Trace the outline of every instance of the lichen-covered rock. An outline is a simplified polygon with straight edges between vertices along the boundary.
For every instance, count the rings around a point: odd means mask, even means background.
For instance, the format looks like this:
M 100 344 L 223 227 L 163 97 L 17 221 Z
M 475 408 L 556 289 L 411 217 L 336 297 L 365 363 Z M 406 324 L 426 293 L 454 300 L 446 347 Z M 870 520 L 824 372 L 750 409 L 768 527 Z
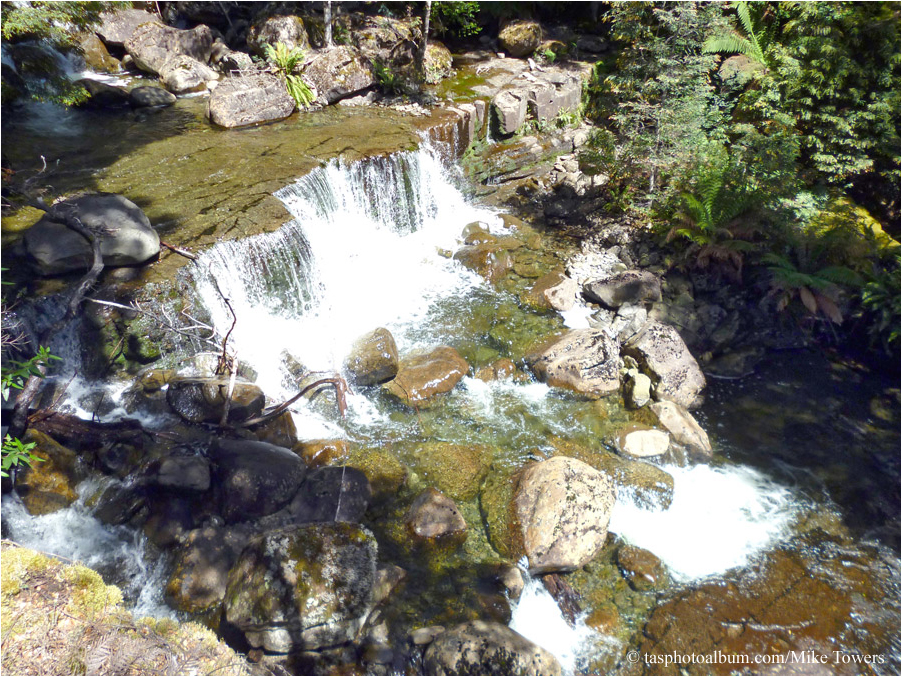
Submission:
M 424 60 L 424 66 L 427 83 L 436 83 L 452 74 L 452 67 L 453 59 L 450 50 L 443 44 L 435 40 L 430 40 L 428 44 Z
M 259 415 L 262 411 L 265 403 L 265 396 L 257 385 L 237 380 L 233 385 L 231 395 L 229 399 L 230 379 L 212 378 L 176 377 L 169 382 L 166 397 L 168 404 L 174 412 L 191 423 L 220 423 L 227 398 L 230 404 L 227 420 L 232 423 L 247 420 Z
M 251 647 L 261 647 L 271 653 L 286 653 L 337 645 L 353 640 L 371 610 L 376 571 L 377 544 L 373 535 L 367 529 L 349 524 L 337 523 L 285 528 L 264 534 L 253 540 L 244 551 L 230 573 L 224 608 L 227 621 L 243 633 Z
M 255 20 L 248 30 L 247 35 L 247 46 L 258 56 L 265 57 L 265 45 L 275 46 L 278 42 L 285 44 L 289 50 L 299 48 L 305 52 L 309 51 L 310 45 L 303 19 L 299 16 L 287 14 L 278 14 L 270 16 L 265 16 Z
M 656 415 L 662 427 L 668 431 L 675 443 L 684 447 L 692 454 L 703 459 L 711 457 L 713 452 L 707 433 L 687 410 L 672 401 L 662 401 L 651 404 L 650 408 Z
M 356 341 L 345 364 L 346 369 L 355 383 L 362 386 L 376 385 L 392 379 L 397 375 L 399 363 L 397 346 L 391 333 L 386 328 L 379 328 L 362 337 Z
M 551 653 L 534 644 L 505 625 L 493 622 L 474 621 L 451 628 L 439 635 L 429 646 L 424 655 L 425 674 L 438 675 L 561 675 L 561 666 Z
M 490 467 L 493 457 L 491 448 L 484 445 L 464 445 L 441 442 L 428 442 L 418 447 L 416 453 L 416 468 L 427 482 L 455 500 L 467 500 L 475 496 Z
M 509 23 L 502 28 L 497 36 L 502 49 L 514 57 L 526 57 L 533 53 L 542 41 L 542 28 L 537 22 L 530 20 L 516 20 Z
M 139 26 L 150 22 L 162 25 L 158 16 L 139 9 L 120 9 L 109 12 L 101 13 L 101 24 L 94 30 L 105 44 L 114 47 L 123 47 Z
M 29 429 L 24 441 L 36 444 L 31 453 L 43 460 L 33 462 L 31 466 L 25 465 L 20 466 L 16 474 L 15 483 L 16 489 L 29 513 L 35 515 L 43 515 L 63 509 L 72 504 L 78 497 L 74 488 L 82 476 L 77 466 L 77 455 L 71 450 L 61 445 L 49 436 L 37 430 Z
M 617 347 L 611 338 L 602 330 L 586 329 L 570 330 L 559 340 L 539 354 L 528 356 L 527 360 L 540 379 L 552 386 L 567 388 L 583 395 L 596 398 L 617 392 L 620 387 L 620 369 L 622 364 Z
M 169 59 L 161 66 L 159 74 L 164 86 L 171 92 L 175 94 L 184 94 L 203 91 L 207 90 L 207 83 L 219 80 L 219 74 L 208 66 L 187 55 L 176 55 Z
M 524 554 L 528 557 L 530 572 L 534 574 L 561 571 L 572 571 L 590 561 L 604 544 L 615 498 L 614 483 L 609 476 L 576 459 L 557 457 L 527 466 L 520 475 L 514 497 L 514 511 Z
M 624 353 L 635 358 L 644 372 L 651 376 L 655 384 L 654 391 L 656 399 L 672 401 L 685 408 L 690 409 L 699 404 L 701 394 L 707 384 L 699 366 L 675 328 L 656 321 L 651 321 L 636 335 L 623 344 Z
M 323 105 L 328 105 L 356 94 L 372 86 L 376 83 L 370 64 L 356 49 L 341 44 L 322 51 L 308 61 L 303 72 L 303 78 L 316 89 L 317 101 Z
M 397 376 L 383 386 L 385 391 L 410 406 L 422 406 L 438 395 L 451 391 L 469 370 L 469 365 L 453 347 L 441 346 L 426 354 L 401 359 Z
M 189 30 L 182 30 L 156 23 L 145 23 L 135 28 L 124 47 L 140 70 L 161 75 L 163 67 L 167 61 L 176 56 L 188 56 L 203 64 L 209 63 L 214 37 L 212 30 L 203 24 Z
M 284 83 L 276 76 L 265 73 L 226 78 L 212 92 L 208 102 L 207 115 L 215 124 L 228 128 L 244 126 L 282 119 L 292 114 L 295 108 L 295 102 L 288 92 Z
M 120 195 L 105 193 L 83 194 L 65 201 L 76 209 L 75 213 L 85 226 L 102 232 L 101 252 L 105 266 L 123 266 L 140 264 L 157 255 L 160 249 L 159 236 L 142 210 L 131 201 Z M 26 250 L 42 274 L 53 275 L 91 268 L 93 257 L 91 247 L 83 237 L 46 214 L 25 233 L 24 240 Z
M 372 17 L 361 14 L 355 14 L 350 17 L 349 27 L 350 37 L 356 47 L 368 61 L 375 61 L 395 69 L 412 64 L 419 35 L 419 24 L 418 19 L 383 16 Z
M 214 477 L 222 493 L 222 515 L 228 523 L 260 517 L 274 513 L 292 500 L 306 475 L 306 468 L 300 458 L 290 450 L 262 442 L 239 440 L 217 439 L 208 453 L 214 468 Z
M 650 272 L 639 270 L 628 270 L 604 279 L 597 280 L 584 284 L 583 291 L 587 299 L 600 303 L 609 308 L 615 309 L 625 304 L 633 304 L 652 303 L 662 301 L 660 279 Z
M 434 488 L 428 488 L 419 495 L 412 503 L 406 515 L 405 520 L 414 535 L 419 539 L 458 538 L 464 538 L 467 530 L 467 524 L 453 500 L 449 498 Z

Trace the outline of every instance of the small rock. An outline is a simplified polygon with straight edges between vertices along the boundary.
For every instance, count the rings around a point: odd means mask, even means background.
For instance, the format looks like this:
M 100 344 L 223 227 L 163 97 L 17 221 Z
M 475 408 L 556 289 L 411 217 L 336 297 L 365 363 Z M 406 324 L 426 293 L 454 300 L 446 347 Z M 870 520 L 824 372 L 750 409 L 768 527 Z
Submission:
M 633 407 L 638 409 L 646 405 L 651 399 L 651 389 L 652 385 L 651 380 L 647 375 L 643 374 L 637 370 L 632 370 L 629 374 L 629 378 L 627 390 L 628 398 L 628 403 Z
M 639 458 L 658 456 L 666 454 L 670 446 L 670 436 L 665 431 L 651 430 L 636 430 L 622 435 L 619 441 L 619 445 L 621 452 L 628 456 Z
M 665 567 L 659 558 L 649 551 L 630 545 L 624 545 L 619 548 L 616 555 L 618 565 L 623 576 L 634 590 L 643 591 L 657 589 L 667 582 L 667 575 Z
M 423 492 L 414 500 L 405 518 L 407 524 L 416 537 L 421 539 L 458 538 L 464 538 L 467 530 L 467 524 L 454 502 L 439 491 L 430 487 Z
M 345 364 L 345 368 L 355 383 L 362 386 L 376 385 L 392 379 L 397 375 L 399 364 L 397 346 L 391 333 L 386 328 L 379 328 L 362 337 L 356 341 Z
M 410 406 L 417 406 L 425 404 L 438 395 L 451 391 L 469 370 L 469 365 L 453 347 L 441 346 L 427 354 L 406 358 L 400 362 L 397 376 L 383 386 L 386 392 Z
M 299 455 L 308 467 L 316 468 L 328 465 L 333 465 L 337 462 L 346 460 L 348 456 L 348 443 L 344 440 L 311 440 L 299 442 L 291 448 Z

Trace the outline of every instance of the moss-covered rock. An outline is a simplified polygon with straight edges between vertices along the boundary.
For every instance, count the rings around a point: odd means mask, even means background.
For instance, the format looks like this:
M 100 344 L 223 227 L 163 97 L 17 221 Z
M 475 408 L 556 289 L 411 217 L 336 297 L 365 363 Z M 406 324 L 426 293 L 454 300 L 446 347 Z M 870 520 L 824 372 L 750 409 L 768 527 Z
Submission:
M 170 619 L 136 619 L 123 606 L 121 593 L 118 588 L 105 585 L 99 574 L 81 565 L 68 565 L 37 552 L 4 544 L 2 554 L 2 624 L 4 631 L 3 667 L 6 674 L 46 674 L 143 675 L 200 673 L 214 675 L 247 674 L 246 663 L 210 631 L 195 623 L 179 623 Z
M 542 41 L 542 28 L 537 22 L 530 20 L 517 20 L 509 23 L 503 27 L 499 33 L 498 38 L 502 49 L 514 57 L 526 57 L 533 53 Z
M 77 456 L 75 452 L 61 445 L 49 436 L 37 430 L 31 429 L 26 434 L 25 441 L 36 444 L 31 453 L 43 460 L 33 462 L 30 466 L 21 466 L 16 475 L 16 488 L 27 510 L 34 515 L 43 515 L 60 510 L 68 506 L 78 498 L 75 486 L 81 478 L 77 465 Z
M 347 465 L 359 469 L 366 475 L 372 489 L 373 501 L 377 503 L 395 497 L 407 481 L 409 472 L 407 467 L 393 454 L 383 449 L 363 447 L 352 450 Z
M 428 484 L 435 487 L 445 494 L 456 500 L 467 500 L 476 496 L 492 462 L 493 454 L 492 448 L 484 445 L 464 445 L 441 442 L 429 442 L 419 447 L 416 452 L 416 468 Z

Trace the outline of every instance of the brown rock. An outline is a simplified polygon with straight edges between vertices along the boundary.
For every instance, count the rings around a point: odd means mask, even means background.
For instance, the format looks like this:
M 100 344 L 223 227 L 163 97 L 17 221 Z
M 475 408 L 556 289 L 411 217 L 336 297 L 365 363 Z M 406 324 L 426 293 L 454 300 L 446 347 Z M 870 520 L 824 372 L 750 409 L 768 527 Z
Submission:
M 309 468 L 316 468 L 329 465 L 335 465 L 345 461 L 348 457 L 348 443 L 344 440 L 313 440 L 299 442 L 292 447 L 293 451 L 298 454 Z
M 527 360 L 540 379 L 552 386 L 567 388 L 581 394 L 594 398 L 618 392 L 620 387 L 620 370 L 622 362 L 617 347 L 613 341 L 604 331 L 591 329 L 570 330 L 559 340 L 539 354 L 528 356 Z
M 345 367 L 356 384 L 363 386 L 375 385 L 393 379 L 397 374 L 399 366 L 399 358 L 396 344 L 390 332 L 384 328 L 379 328 L 362 337 L 356 341 L 346 362 Z
M 290 411 L 285 411 L 277 417 L 255 428 L 253 432 L 260 441 L 267 442 L 274 445 L 288 448 L 292 448 L 297 443 L 297 431 Z
M 502 49 L 514 57 L 526 57 L 533 53 L 542 41 L 542 28 L 537 22 L 529 20 L 517 20 L 509 23 L 499 31 L 498 39 Z
M 662 401 L 651 404 L 650 408 L 656 415 L 662 427 L 669 432 L 674 442 L 686 448 L 690 453 L 702 458 L 711 458 L 713 451 L 707 433 L 687 410 L 672 401 Z
M 454 348 L 443 346 L 435 349 L 429 353 L 406 358 L 400 362 L 398 373 L 394 379 L 383 386 L 384 390 L 411 407 L 423 405 L 436 396 L 451 391 L 469 370 L 469 365 Z
M 49 436 L 37 430 L 29 429 L 23 442 L 36 444 L 31 453 L 43 460 L 33 462 L 30 467 L 22 464 L 16 474 L 15 483 L 16 489 L 29 513 L 35 515 L 42 515 L 58 511 L 71 505 L 78 497 L 74 489 L 81 477 L 76 464 L 77 456 L 75 452 L 61 445 Z
M 495 282 L 502 278 L 513 266 L 513 259 L 508 251 L 495 244 L 497 243 L 487 243 L 464 246 L 453 255 L 454 260 L 458 261 L 467 268 L 475 272 L 490 282 Z
M 529 466 L 521 473 L 514 498 L 514 507 L 524 554 L 528 557 L 530 572 L 534 574 L 558 571 L 571 571 L 586 564 L 604 544 L 615 498 L 614 483 L 610 477 L 575 459 L 563 457 L 556 457 Z
M 661 588 L 667 581 L 666 569 L 660 559 L 652 553 L 644 549 L 629 545 L 624 545 L 617 550 L 617 562 L 622 574 L 633 589 L 640 591 L 651 590 Z
M 501 358 L 482 368 L 476 372 L 475 377 L 483 381 L 503 380 L 512 376 L 516 373 L 516 365 L 509 358 Z
M 439 491 L 430 487 L 424 491 L 414 500 L 405 518 L 407 524 L 416 537 L 421 539 L 454 538 L 464 538 L 467 530 L 467 524 L 454 502 Z

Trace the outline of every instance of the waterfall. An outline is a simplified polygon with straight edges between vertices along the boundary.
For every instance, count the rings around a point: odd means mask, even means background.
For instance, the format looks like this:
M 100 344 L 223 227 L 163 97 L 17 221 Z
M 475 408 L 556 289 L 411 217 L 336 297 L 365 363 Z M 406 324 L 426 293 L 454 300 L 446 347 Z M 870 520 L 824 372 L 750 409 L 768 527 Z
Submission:
M 251 364 L 258 375 L 257 382 L 271 398 L 286 394 L 296 388 L 285 368 L 286 354 L 310 370 L 338 371 L 355 338 L 382 325 L 391 330 L 402 352 L 417 346 L 419 329 L 432 303 L 439 298 L 465 293 L 480 280 L 446 256 L 458 246 L 458 238 L 465 224 L 478 220 L 500 229 L 500 220 L 489 210 L 471 205 L 455 184 L 455 177 L 430 147 L 351 163 L 331 161 L 276 193 L 294 219 L 277 232 L 219 244 L 204 252 L 191 272 L 199 300 L 223 335 L 232 323 L 232 314 L 222 298 L 228 298 L 238 320 L 232 335 L 239 358 Z

